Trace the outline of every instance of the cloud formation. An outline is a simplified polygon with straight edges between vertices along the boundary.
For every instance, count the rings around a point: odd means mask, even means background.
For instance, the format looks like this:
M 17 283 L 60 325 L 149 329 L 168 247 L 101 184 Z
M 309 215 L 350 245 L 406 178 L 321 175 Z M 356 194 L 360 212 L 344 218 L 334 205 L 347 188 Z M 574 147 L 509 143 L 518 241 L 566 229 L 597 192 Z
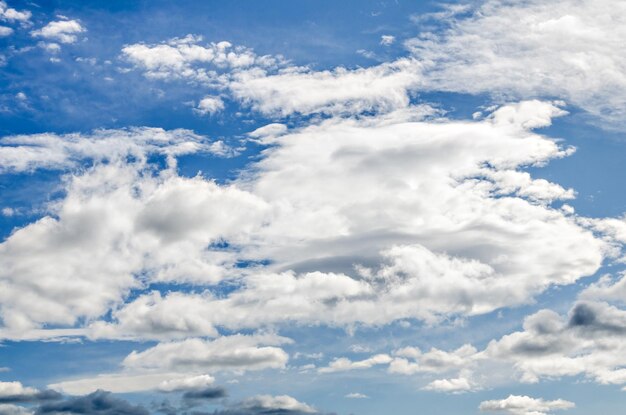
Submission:
M 19 11 L 13 8 L 9 7 L 5 1 L 0 1 L 0 20 L 4 21 L 13 22 L 28 23 L 32 15 L 31 11 L 25 10 Z
M 556 410 L 564 410 L 574 408 L 575 404 L 571 402 L 560 399 L 550 401 L 542 399 L 533 398 L 526 396 L 511 395 L 506 398 L 501 400 L 492 400 L 481 402 L 479 409 L 484 412 L 511 414 L 512 415 L 546 415 L 551 413 Z
M 78 39 L 78 34 L 86 32 L 85 27 L 81 25 L 79 21 L 63 19 L 64 20 L 52 21 L 40 29 L 32 31 L 31 36 L 41 38 L 51 41 L 59 42 L 65 44 L 70 44 L 75 43 Z
M 595 272 L 610 249 L 567 214 L 550 205 L 572 197 L 573 191 L 544 180 L 536 180 L 521 169 L 567 155 L 572 151 L 530 130 L 550 124 L 552 118 L 565 113 L 552 103 L 530 101 L 502 107 L 480 121 L 425 120 L 422 107 L 364 119 L 332 119 L 286 133 L 283 128 L 252 134 L 268 147 L 263 158 L 232 184 L 220 185 L 201 177 L 185 178 L 176 173 L 176 156 L 200 152 L 223 154 L 223 146 L 184 130 L 156 130 L 104 131 L 88 137 L 43 135 L 7 137 L 0 153 L 14 171 L 29 171 L 39 168 L 72 168 L 84 157 L 102 161 L 82 173 L 68 175 L 64 198 L 50 206 L 51 214 L 15 232 L 0 247 L 6 266 L 0 276 L 5 288 L 0 295 L 6 337 L 19 337 L 47 322 L 72 326 L 81 316 L 93 320 L 112 309 L 114 322 L 92 322 L 84 333 L 95 338 L 170 339 L 192 336 L 217 336 L 219 328 L 258 328 L 281 322 L 350 326 L 356 323 L 383 325 L 402 318 L 415 318 L 432 323 L 450 315 L 475 315 L 526 302 L 552 285 L 570 284 Z M 157 282 L 216 284 L 226 279 L 238 279 L 238 290 L 217 299 L 210 289 L 200 293 L 147 293 L 124 305 L 123 299 L 130 291 Z M 149 155 L 164 156 L 166 169 L 154 164 Z M 68 274 L 74 275 L 72 283 L 56 284 Z
M 621 46 L 626 40 L 626 6 L 612 1 L 579 0 L 561 0 L 548 3 L 536 0 L 517 3 L 492 0 L 483 2 L 471 13 L 455 17 L 445 14 L 438 16 L 448 29 L 436 33 L 428 32 L 406 42 L 414 57 L 424 64 L 424 86 L 432 90 L 461 92 L 474 94 L 487 93 L 495 95 L 503 94 L 511 99 L 522 97 L 558 97 L 582 108 L 594 115 L 620 126 L 626 109 L 626 57 Z

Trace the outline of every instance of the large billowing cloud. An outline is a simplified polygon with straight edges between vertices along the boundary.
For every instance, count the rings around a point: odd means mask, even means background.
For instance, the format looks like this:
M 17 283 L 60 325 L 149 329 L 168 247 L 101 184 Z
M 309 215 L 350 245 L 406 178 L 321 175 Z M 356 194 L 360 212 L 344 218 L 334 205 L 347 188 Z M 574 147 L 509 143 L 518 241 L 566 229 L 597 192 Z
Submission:
M 216 297 L 212 292 L 194 293 L 146 294 L 112 313 L 116 323 L 97 323 L 92 326 L 93 337 L 129 336 L 129 332 L 156 339 L 160 335 L 151 328 L 174 318 L 185 327 L 200 316 L 208 335 L 214 326 L 232 329 L 253 328 L 284 322 L 348 326 L 357 323 L 381 325 L 403 318 L 416 318 L 434 323 L 443 316 L 483 314 L 498 308 L 524 303 L 551 285 L 569 284 L 596 271 L 609 246 L 578 225 L 572 216 L 550 206 L 553 201 L 572 198 L 572 191 L 543 180 L 534 180 L 519 167 L 540 164 L 569 153 L 554 142 L 531 132 L 529 128 L 544 125 L 561 112 L 549 103 L 529 102 L 502 108 L 481 122 L 412 121 L 404 114 L 378 118 L 331 120 L 288 134 L 260 138 L 272 144 L 261 161 L 235 185 L 270 205 L 264 226 L 256 228 L 252 243 L 237 246 L 237 255 L 250 261 L 272 260 L 264 269 L 247 270 L 240 288 L 227 296 Z M 183 303 L 187 312 L 175 312 Z
M 92 159 L 93 165 L 79 175 L 68 175 L 65 188 L 66 196 L 48 206 L 49 215 L 15 232 L 0 246 L 3 268 L 0 274 L 0 309 L 5 327 L 20 330 L 44 323 L 71 325 L 80 317 L 96 318 L 120 300 L 131 288 L 141 286 L 142 274 L 157 271 L 156 279 L 170 279 L 181 266 L 188 278 L 201 274 L 203 279 L 219 280 L 222 253 L 213 254 L 205 249 L 212 240 L 229 236 L 226 228 L 241 229 L 242 223 L 232 215 L 238 209 L 251 219 L 264 209 L 252 205 L 263 204 L 247 193 L 198 178 L 185 179 L 170 172 L 175 166 L 174 156 L 191 152 L 222 153 L 223 146 L 205 143 L 197 136 L 178 131 L 168 133 L 161 130 L 139 129 L 119 132 L 103 131 L 89 137 L 44 135 L 9 137 L 3 140 L 0 156 L 6 158 L 9 171 L 31 170 L 37 168 L 68 168 Z M 224 215 L 222 219 L 207 212 L 205 226 L 221 228 L 227 232 L 220 236 L 207 229 L 201 230 L 189 220 L 196 208 L 189 196 L 201 204 L 211 204 L 210 199 L 217 197 L 220 203 L 231 203 L 239 197 L 234 208 L 217 209 Z M 165 158 L 169 167 L 159 173 L 146 161 L 148 157 L 160 155 Z M 244 213 L 248 199 L 251 210 Z M 178 202 L 188 213 L 174 206 Z M 150 258 L 156 248 L 160 255 Z M 153 203 L 145 203 L 145 197 L 152 199 Z M 215 255 L 212 261 L 205 258 Z
M 113 307 L 114 324 L 94 323 L 89 331 L 94 337 L 167 339 L 192 335 L 215 336 L 218 328 L 252 328 L 289 321 L 306 324 L 350 325 L 356 323 L 380 325 L 407 317 L 433 322 L 444 316 L 482 314 L 501 307 L 522 304 L 552 285 L 570 284 L 597 270 L 609 246 L 576 223 L 575 217 L 551 205 L 573 197 L 573 191 L 544 180 L 536 180 L 520 169 L 568 155 L 572 150 L 561 148 L 555 141 L 532 132 L 564 113 L 552 103 L 530 101 L 500 108 L 483 120 L 468 122 L 439 119 L 426 121 L 423 108 L 358 119 L 332 119 L 292 131 L 260 131 L 253 138 L 268 146 L 261 159 L 232 184 L 220 185 L 201 177 L 185 178 L 176 174 L 176 154 L 224 151 L 188 132 L 154 132 L 142 129 L 126 133 L 125 146 L 115 145 L 117 135 L 108 131 L 92 137 L 62 136 L 13 137 L 5 139 L 10 146 L 1 148 L 13 165 L 18 170 L 74 165 L 81 156 L 106 160 L 66 179 L 66 197 L 50 205 L 50 215 L 13 233 L 0 247 L 0 255 L 6 265 L 0 273 L 2 313 L 6 336 L 20 337 L 19 332 L 50 322 L 71 327 L 79 318 L 96 319 Z M 124 296 L 153 282 L 191 282 L 207 286 L 234 277 L 240 288 L 218 299 L 211 290 L 200 293 L 147 294 L 122 307 Z M 147 158 L 152 153 L 166 158 L 168 167 L 159 171 Z M 174 314 L 177 301 L 186 305 Z

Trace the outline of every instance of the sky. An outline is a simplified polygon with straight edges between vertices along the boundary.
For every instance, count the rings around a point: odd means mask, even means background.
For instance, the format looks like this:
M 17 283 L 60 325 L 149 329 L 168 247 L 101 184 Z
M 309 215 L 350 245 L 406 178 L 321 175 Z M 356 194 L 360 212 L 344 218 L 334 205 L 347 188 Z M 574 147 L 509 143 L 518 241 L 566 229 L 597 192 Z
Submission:
M 376 415 L 380 414 L 471 415 L 621 414 L 626 404 L 626 178 L 626 3 L 607 0 L 345 1 L 32 1 L 0 0 L 0 415 L 51 414 Z

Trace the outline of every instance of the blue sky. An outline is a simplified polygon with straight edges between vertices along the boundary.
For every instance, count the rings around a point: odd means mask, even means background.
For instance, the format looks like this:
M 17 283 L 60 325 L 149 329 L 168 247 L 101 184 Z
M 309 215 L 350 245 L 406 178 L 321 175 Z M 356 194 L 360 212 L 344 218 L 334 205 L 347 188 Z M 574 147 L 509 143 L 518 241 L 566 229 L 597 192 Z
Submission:
M 397 1 L 196 1 L 174 2 L 156 1 L 0 1 L 0 414 L 360 414 L 618 414 L 626 402 L 626 283 L 623 246 L 626 242 L 626 197 L 623 191 L 626 117 L 626 8 L 604 0 L 421 2 Z

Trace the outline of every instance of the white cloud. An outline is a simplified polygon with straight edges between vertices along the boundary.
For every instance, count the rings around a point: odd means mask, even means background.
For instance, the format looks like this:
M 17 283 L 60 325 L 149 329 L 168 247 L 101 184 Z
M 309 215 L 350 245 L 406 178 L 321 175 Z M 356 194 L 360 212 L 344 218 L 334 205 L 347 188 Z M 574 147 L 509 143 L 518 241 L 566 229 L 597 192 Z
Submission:
M 0 37 L 4 37 L 9 36 L 13 33 L 13 29 L 9 27 L 1 26 L 0 27 Z
M 259 128 L 249 133 L 248 136 L 255 139 L 259 139 L 262 141 L 274 138 L 287 133 L 288 129 L 286 125 L 278 123 L 272 123 Z
M 209 375 L 196 375 L 198 376 L 187 377 L 176 379 L 172 379 L 164 381 L 160 383 L 158 389 L 165 392 L 183 391 L 197 389 L 201 389 L 205 388 L 214 384 L 215 380 L 216 379 Z
M 477 351 L 473 346 L 466 344 L 456 350 L 449 352 L 434 348 L 425 353 L 416 348 L 408 347 L 398 350 L 394 352 L 394 358 L 390 363 L 388 371 L 391 373 L 410 375 L 417 373 L 444 373 L 452 371 L 464 369 L 471 365 L 471 359 L 476 355 Z
M 0 137 L 0 172 L 11 172 L 32 171 L 38 169 L 57 169 L 64 170 L 77 167 L 89 159 L 97 161 L 112 161 L 121 160 L 128 156 L 145 160 L 148 154 L 161 154 L 171 158 L 181 155 L 193 153 L 207 153 L 223 156 L 233 153 L 222 141 L 212 141 L 204 136 L 198 135 L 189 130 L 181 129 L 167 131 L 160 128 L 135 127 L 121 130 L 97 130 L 88 135 L 76 134 L 59 135 L 48 133 L 29 135 L 19 135 Z
M 175 384 L 178 382 L 183 382 L 189 375 L 169 372 L 145 373 L 122 372 L 118 373 L 100 374 L 96 376 L 63 381 L 48 385 L 49 388 L 70 395 L 83 395 L 92 393 L 98 390 L 104 390 L 114 393 L 130 393 L 154 390 L 158 390 L 163 386 L 167 387 L 169 383 Z
M 39 393 L 39 390 L 31 387 L 27 387 L 23 386 L 20 382 L 15 381 L 11 382 L 0 382 L 0 398 L 3 398 L 13 396 L 33 396 Z
M 15 9 L 9 7 L 6 2 L 0 0 L 0 20 L 8 21 L 10 22 L 17 21 L 23 23 L 27 23 L 32 15 L 30 11 L 25 10 L 23 11 L 18 11 Z
M 362 68 L 351 70 L 339 67 L 331 71 L 314 71 L 302 68 L 275 74 L 270 74 L 261 69 L 242 71 L 235 74 L 228 86 L 233 96 L 263 113 L 284 116 L 294 113 L 309 114 L 322 112 L 331 114 L 346 113 L 359 113 L 365 111 L 387 111 L 407 107 L 409 103 L 408 90 L 417 86 L 420 76 L 420 66 L 416 61 L 409 59 L 401 59 L 394 62 L 368 68 Z
M 61 47 L 62 46 L 57 43 L 51 42 L 45 42 L 42 41 L 38 42 L 37 46 L 43 49 L 47 52 L 52 54 L 56 54 L 60 52 L 61 51 Z M 51 57 L 50 59 L 51 61 L 56 60 L 57 62 L 60 61 L 58 58 Z
M 616 277 L 607 274 L 603 276 L 596 282 L 589 285 L 579 294 L 579 298 L 583 300 L 602 301 L 606 301 L 614 303 L 626 304 L 626 272 L 622 272 Z
M 182 341 L 161 343 L 140 352 L 134 351 L 123 360 L 121 372 L 63 381 L 48 385 L 52 389 L 75 395 L 87 394 L 101 389 L 113 392 L 124 393 L 157 390 L 168 392 L 197 389 L 212 385 L 215 379 L 205 372 L 214 372 L 227 371 L 237 373 L 269 369 L 284 369 L 290 356 L 278 346 L 292 341 L 287 338 L 269 334 L 243 335 L 239 334 L 219 338 L 211 341 L 197 338 L 190 338 Z
M 369 398 L 369 396 L 361 393 L 356 392 L 354 393 L 350 393 L 345 395 L 345 398 L 352 399 L 365 399 Z
M 158 280 L 178 279 L 182 275 L 192 278 L 196 275 L 206 281 L 220 281 L 225 271 L 218 263 L 229 262 L 229 253 L 207 250 L 211 242 L 225 238 L 231 239 L 226 228 L 241 230 L 246 220 L 239 220 L 232 214 L 244 207 L 243 199 L 249 199 L 251 210 L 243 214 L 255 223 L 263 204 L 246 193 L 220 186 L 199 177 L 188 179 L 173 175 L 175 164 L 173 156 L 211 149 L 213 145 L 180 132 L 167 133 L 161 130 L 140 129 L 134 132 L 100 132 L 91 137 L 42 135 L 6 137 L 3 142 L 15 145 L 1 148 L 0 156 L 8 161 L 5 166 L 21 171 L 42 167 L 69 168 L 85 156 L 95 159 L 96 165 L 78 176 L 71 175 L 66 178 L 66 197 L 48 206 L 50 214 L 16 231 L 0 245 L 0 256 L 4 265 L 0 275 L 0 298 L 4 326 L 8 331 L 17 330 L 16 335 L 21 338 L 21 331 L 37 328 L 40 323 L 71 325 L 80 317 L 96 318 L 122 299 L 131 288 L 138 288 L 143 284 L 136 276 L 149 274 Z M 198 214 L 184 213 L 184 209 L 196 209 L 206 202 L 223 213 L 217 215 L 207 212 L 204 230 L 188 219 Z M 157 175 L 147 174 L 152 167 L 146 165 L 146 157 L 152 153 L 162 154 L 171 166 Z M 188 334 L 190 327 L 182 320 L 168 323 L 161 321 L 158 329 L 175 332 L 181 328 Z M 229 199 L 233 202 L 242 196 L 233 208 L 217 208 Z M 233 195 L 223 198 L 216 194 L 224 191 Z
M 490 343 L 483 353 L 485 358 L 511 362 L 519 374 L 522 381 L 534 383 L 543 378 L 583 375 L 602 384 L 626 384 L 626 371 L 622 368 L 626 363 L 625 357 L 624 337 L 626 333 L 626 311 L 601 302 L 577 302 L 571 310 L 566 320 L 551 310 L 542 310 L 526 318 L 523 331 L 512 333 Z
M 382 35 L 381 37 L 380 44 L 385 46 L 389 46 L 393 44 L 395 41 L 396 40 L 394 36 L 390 35 Z
M 475 387 L 470 380 L 464 377 L 459 378 L 445 379 L 434 380 L 422 389 L 426 390 L 439 392 L 456 393 L 460 393 L 470 391 L 474 389 Z
M 284 368 L 288 360 L 288 355 L 280 348 L 275 346 L 291 342 L 290 339 L 273 335 L 238 335 L 221 337 L 211 341 L 199 339 L 189 339 L 178 342 L 162 343 L 141 352 L 133 352 L 124 359 L 123 366 L 128 369 L 139 370 L 185 371 L 202 369 L 216 371 L 220 370 L 235 371 L 260 370 L 270 368 Z
M 560 399 L 550 401 L 542 399 L 532 398 L 528 396 L 511 395 L 506 398 L 499 400 L 491 400 L 482 402 L 478 408 L 482 411 L 487 412 L 502 413 L 514 415 L 546 415 L 556 410 L 562 410 L 571 409 L 575 407 L 574 403 Z
M 317 411 L 311 406 L 301 402 L 290 396 L 286 395 L 273 396 L 269 395 L 257 395 L 243 401 L 239 406 L 240 409 L 245 409 L 257 411 L 260 413 L 292 413 L 317 413 Z
M 60 20 L 51 22 L 42 28 L 31 32 L 32 37 L 39 37 L 66 44 L 70 44 L 75 43 L 78 39 L 78 34 L 86 32 L 86 29 L 76 20 Z
M 202 115 L 211 115 L 215 113 L 219 112 L 224 109 L 224 103 L 220 97 L 206 96 L 200 101 L 194 110 L 197 114 Z
M 564 99 L 596 115 L 620 124 L 626 111 L 626 57 L 621 45 L 626 43 L 626 5 L 609 0 L 561 0 L 548 3 L 538 0 L 519 3 L 491 0 L 485 2 L 467 17 L 452 18 L 448 15 L 439 16 L 442 21 L 450 24 L 449 28 L 440 34 L 426 33 L 407 42 L 414 56 L 425 64 L 424 85 L 433 90 L 504 95 L 510 98 L 546 96 Z
M 236 99 L 265 114 L 278 115 L 324 113 L 359 113 L 365 111 L 387 111 L 407 107 L 409 100 L 408 90 L 416 87 L 420 78 L 420 64 L 412 59 L 403 59 L 369 68 L 348 69 L 340 67 L 330 71 L 314 71 L 309 68 L 291 66 L 280 56 L 258 56 L 250 49 L 223 42 L 201 45 L 201 37 L 189 35 L 183 38 L 174 38 L 160 44 L 148 45 L 139 43 L 125 46 L 122 50 L 124 58 L 150 78 L 168 80 L 179 79 L 228 92 Z
M 393 360 L 389 355 L 383 354 L 378 354 L 364 360 L 353 362 L 346 358 L 339 358 L 332 361 L 327 367 L 319 368 L 318 373 L 329 373 L 353 370 L 358 369 L 368 369 L 376 365 L 388 364 Z
M 184 79 L 209 85 L 219 86 L 223 83 L 218 72 L 223 72 L 227 70 L 240 70 L 254 66 L 259 67 L 275 67 L 282 64 L 281 57 L 258 56 L 251 49 L 233 45 L 225 41 L 203 45 L 199 44 L 203 38 L 199 36 L 188 35 L 183 38 L 175 38 L 159 44 L 148 44 L 138 43 L 125 46 L 122 50 L 123 57 L 136 68 L 144 71 L 145 75 L 150 78 L 167 80 L 176 79 Z
M 174 155 L 211 150 L 214 144 L 185 131 L 176 133 L 141 129 L 127 133 L 103 132 L 92 137 L 39 135 L 9 137 L 0 154 L 14 171 L 27 171 L 40 167 L 70 168 L 86 157 L 119 160 L 97 166 L 66 180 L 67 197 L 53 204 L 50 215 L 13 233 L 0 247 L 6 271 L 0 274 L 4 324 L 12 328 L 2 335 L 21 337 L 44 323 L 72 325 L 80 317 L 87 317 L 88 335 L 95 338 L 180 339 L 189 336 L 216 336 L 218 328 L 257 328 L 279 323 L 322 324 L 350 327 L 356 323 L 383 325 L 399 319 L 416 318 L 433 324 L 448 316 L 482 314 L 504 307 L 525 303 L 552 285 L 570 284 L 596 271 L 609 248 L 576 222 L 576 218 L 550 207 L 551 200 L 571 198 L 572 191 L 528 175 L 520 169 L 572 153 L 528 129 L 545 125 L 563 112 L 551 103 L 532 101 L 503 107 L 480 121 L 421 120 L 423 108 L 358 119 L 333 119 L 292 131 L 275 125 L 251 134 L 263 144 L 271 144 L 261 160 L 232 184 L 218 185 L 201 177 L 190 179 L 176 176 Z M 154 281 L 210 283 L 239 276 L 237 287 L 227 296 L 214 297 L 210 290 L 196 293 L 146 294 L 125 305 L 122 300 L 130 290 Z M 157 175 L 145 173 L 154 167 L 146 163 L 148 152 L 168 157 L 169 167 Z M 93 321 L 112 308 L 112 323 Z M 214 249 L 211 244 L 225 241 L 237 249 Z M 73 283 L 57 284 L 70 272 Z M 252 262 L 251 268 L 237 268 L 239 261 Z M 255 264 L 270 260 L 263 270 Z M 127 164 L 127 154 L 137 160 Z
M 190 375 L 187 373 L 181 373 L 162 371 L 155 373 L 150 372 L 146 373 L 129 371 L 123 371 L 119 373 L 100 374 L 94 377 L 64 381 L 48 385 L 51 389 L 72 395 L 83 395 L 95 392 L 100 389 L 115 393 L 129 393 L 156 390 L 163 392 L 175 392 L 201 389 L 213 385 L 215 380 L 212 376 L 204 374 Z
M 431 381 L 422 389 L 456 393 L 509 384 L 513 378 L 524 383 L 536 383 L 543 379 L 557 379 L 565 377 L 583 376 L 600 384 L 620 385 L 626 391 L 626 349 L 624 345 L 626 336 L 626 310 L 598 301 L 577 301 L 566 317 L 544 308 L 524 319 L 523 330 L 511 333 L 491 341 L 483 350 L 478 350 L 469 344 L 452 351 L 433 349 L 425 353 L 415 347 L 404 347 L 393 352 L 391 356 L 383 354 L 355 362 L 345 358 L 336 359 L 326 368 L 319 369 L 321 373 L 367 368 L 377 365 L 386 365 L 388 373 L 406 375 L 420 374 L 422 379 L 434 374 L 444 374 L 452 376 Z M 582 298 L 591 297 L 599 292 L 592 289 L 588 295 L 584 290 Z

